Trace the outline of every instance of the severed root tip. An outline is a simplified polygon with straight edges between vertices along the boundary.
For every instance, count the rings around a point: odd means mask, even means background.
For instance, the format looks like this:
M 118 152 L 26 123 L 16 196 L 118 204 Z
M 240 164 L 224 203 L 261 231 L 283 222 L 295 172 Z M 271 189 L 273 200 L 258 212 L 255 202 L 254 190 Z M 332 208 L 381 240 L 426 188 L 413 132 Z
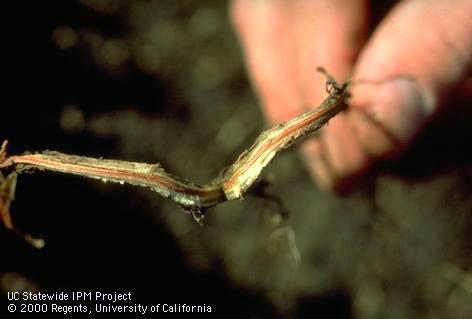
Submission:
M 6 157 L 8 142 L 7 140 L 4 140 L 0 148 L 0 163 L 2 163 L 6 160 L 7 156 Z
M 8 141 L 6 140 L 4 140 L 0 148 L 0 168 L 11 166 L 13 163 L 11 159 L 7 157 L 7 153 Z
M 45 243 L 44 239 L 38 238 L 36 238 L 28 234 L 26 234 L 17 229 L 11 221 L 10 212 L 7 208 L 6 210 L 3 202 L 1 203 L 0 204 L 0 221 L 5 227 L 7 229 L 11 231 L 23 239 L 27 242 L 32 246 L 38 249 L 40 249 L 44 248 L 45 244 Z
M 9 207 L 8 206 L 3 199 L 3 198 L 0 197 L 0 221 L 7 229 L 12 230 L 14 229 L 14 227 L 11 219 Z
M 35 238 L 28 234 L 24 234 L 23 236 L 24 240 L 30 244 L 34 247 L 38 249 L 40 249 L 44 248 L 45 244 L 45 243 L 44 239 L 39 238 Z
M 3 223 L 6 228 L 12 231 L 14 228 L 11 217 L 10 210 L 10 205 L 14 198 L 15 190 L 16 188 L 17 176 L 16 172 L 11 172 L 6 178 L 0 172 L 0 222 Z
M 14 200 L 16 187 L 17 177 L 17 172 L 11 172 L 6 178 L 0 172 L 0 224 L 4 224 L 5 228 L 13 232 L 22 238 L 31 245 L 36 248 L 42 248 L 46 245 L 43 239 L 33 238 L 31 235 L 23 233 L 15 227 L 11 217 L 10 208 L 11 202 Z M 5 141 L 0 149 L 0 157 L 3 157 L 3 162 L 5 158 L 5 153 L 7 142 Z

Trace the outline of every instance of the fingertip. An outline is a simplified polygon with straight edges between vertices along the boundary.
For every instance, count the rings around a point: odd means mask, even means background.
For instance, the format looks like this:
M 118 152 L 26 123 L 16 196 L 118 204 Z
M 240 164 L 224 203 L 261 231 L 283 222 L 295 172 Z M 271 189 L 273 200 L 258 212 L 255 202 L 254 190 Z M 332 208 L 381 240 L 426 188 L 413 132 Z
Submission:
M 364 175 L 371 163 L 369 157 L 355 140 L 349 129 L 345 129 L 345 121 L 339 120 L 328 133 L 325 126 L 322 137 L 307 141 L 304 145 L 303 149 L 307 166 L 313 179 L 321 191 L 333 191 L 342 192 L 350 189 L 360 177 Z
M 334 189 L 334 178 L 324 156 L 324 152 L 323 147 L 319 139 L 312 139 L 306 141 L 303 146 L 303 152 L 305 161 L 312 178 L 320 190 L 325 191 L 330 191 Z
M 266 116 L 271 123 L 281 123 L 304 111 L 304 104 L 298 83 L 298 77 L 294 55 L 295 49 L 291 29 L 292 15 L 290 2 L 282 1 L 271 1 L 233 0 L 230 7 L 232 20 L 242 46 L 251 81 L 262 105 Z
M 327 161 L 329 162 L 334 175 L 337 180 L 347 179 L 351 176 L 354 176 L 365 170 L 369 163 L 369 158 L 359 142 L 351 126 L 350 119 L 346 113 L 341 113 L 332 120 L 330 122 L 324 129 L 322 137 L 324 143 Z

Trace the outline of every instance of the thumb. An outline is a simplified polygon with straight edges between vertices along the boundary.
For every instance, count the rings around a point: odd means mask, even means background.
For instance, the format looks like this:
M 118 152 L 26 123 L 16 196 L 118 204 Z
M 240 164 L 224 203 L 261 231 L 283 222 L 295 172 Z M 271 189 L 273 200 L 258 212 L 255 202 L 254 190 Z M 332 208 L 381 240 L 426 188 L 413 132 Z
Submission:
M 408 144 L 422 127 L 438 109 L 439 104 L 451 90 L 460 84 L 470 74 L 472 63 L 472 0 L 457 0 L 453 2 L 444 0 L 431 1 L 413 0 L 400 2 L 379 26 L 361 54 L 354 70 L 354 82 L 364 78 L 367 82 L 354 85 L 352 90 L 351 111 L 349 115 L 352 129 L 362 147 L 373 157 L 383 157 Z M 378 81 L 378 84 L 367 84 L 371 81 Z

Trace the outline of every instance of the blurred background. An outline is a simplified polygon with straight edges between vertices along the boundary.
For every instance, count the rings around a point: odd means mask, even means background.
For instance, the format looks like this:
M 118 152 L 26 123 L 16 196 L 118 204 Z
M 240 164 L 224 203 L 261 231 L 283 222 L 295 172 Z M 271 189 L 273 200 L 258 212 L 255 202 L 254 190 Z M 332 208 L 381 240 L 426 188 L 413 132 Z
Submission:
M 260 191 L 266 197 L 248 196 L 242 201 L 225 203 L 209 210 L 203 228 L 173 203 L 148 190 L 48 172 L 20 175 L 12 210 L 13 220 L 21 230 L 46 240 L 44 249 L 33 248 L 18 236 L 0 227 L 0 312 L 6 311 L 6 291 L 131 291 L 135 301 L 143 304 L 170 303 L 203 304 L 212 306 L 212 314 L 180 314 L 184 317 L 253 318 L 472 318 L 472 187 L 471 102 L 459 97 L 449 106 L 451 111 L 436 120 L 401 161 L 380 164 L 376 172 L 362 180 L 353 191 L 342 195 L 322 193 L 313 185 L 294 148 L 278 156 L 265 172 L 269 187 Z M 229 23 L 226 1 L 93 0 L 65 1 L 11 2 L 2 9 L 5 16 L 1 58 L 3 79 L 0 138 L 10 140 L 9 154 L 49 149 L 73 154 L 161 164 L 170 172 L 201 184 L 210 181 L 248 146 L 265 126 L 259 106 L 247 80 L 240 49 Z M 98 314 L 94 318 L 114 318 L 109 314 Z

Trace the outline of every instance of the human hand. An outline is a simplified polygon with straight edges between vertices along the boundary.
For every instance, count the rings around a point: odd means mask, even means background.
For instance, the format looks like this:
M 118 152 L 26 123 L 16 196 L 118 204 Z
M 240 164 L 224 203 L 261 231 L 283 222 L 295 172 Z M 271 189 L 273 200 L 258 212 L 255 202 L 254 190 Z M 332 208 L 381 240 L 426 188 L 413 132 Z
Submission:
M 269 120 L 275 123 L 285 121 L 310 108 L 317 106 L 326 95 L 323 77 L 315 72 L 317 66 L 324 66 L 339 82 L 352 74 L 353 79 L 352 96 L 349 109 L 336 117 L 323 129 L 320 137 L 310 139 L 303 146 L 309 168 L 321 188 L 331 189 L 366 171 L 375 160 L 389 158 L 400 154 L 412 141 L 417 134 L 438 110 L 449 95 L 464 84 L 472 69 L 472 0 L 445 1 L 407 0 L 398 2 L 375 29 L 368 39 L 369 2 L 365 0 L 233 0 L 231 10 L 233 21 L 245 52 L 249 73 Z

